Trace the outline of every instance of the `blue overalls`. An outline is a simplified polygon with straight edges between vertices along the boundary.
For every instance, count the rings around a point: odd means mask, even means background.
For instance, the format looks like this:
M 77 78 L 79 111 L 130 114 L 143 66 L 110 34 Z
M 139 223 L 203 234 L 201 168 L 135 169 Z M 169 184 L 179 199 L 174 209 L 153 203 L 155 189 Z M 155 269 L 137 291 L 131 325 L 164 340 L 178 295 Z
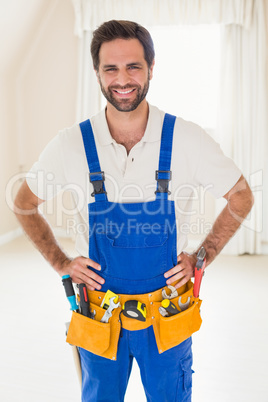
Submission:
M 95 202 L 88 204 L 90 235 L 89 242 L 89 258 L 101 264 L 101 272 L 94 271 L 104 278 L 105 282 L 101 290 L 105 292 L 108 288 L 115 293 L 132 295 L 152 292 L 166 285 L 164 273 L 177 264 L 177 253 L 176 244 L 177 238 L 174 201 L 168 200 L 168 184 L 171 179 L 170 169 L 172 149 L 173 131 L 176 117 L 166 114 L 163 125 L 160 151 L 159 166 L 156 172 L 156 197 L 154 201 L 133 203 L 116 203 L 108 201 L 104 183 L 104 174 L 101 170 L 90 120 L 80 123 L 90 174 L 90 180 L 93 185 Z M 119 341 L 116 361 L 104 358 L 80 348 L 82 372 L 82 401 L 123 401 L 134 356 L 139 366 L 147 400 L 155 402 L 191 401 L 192 375 L 192 363 L 191 338 L 161 354 L 158 353 L 152 325 L 148 328 L 136 331 L 129 331 L 123 328 Z

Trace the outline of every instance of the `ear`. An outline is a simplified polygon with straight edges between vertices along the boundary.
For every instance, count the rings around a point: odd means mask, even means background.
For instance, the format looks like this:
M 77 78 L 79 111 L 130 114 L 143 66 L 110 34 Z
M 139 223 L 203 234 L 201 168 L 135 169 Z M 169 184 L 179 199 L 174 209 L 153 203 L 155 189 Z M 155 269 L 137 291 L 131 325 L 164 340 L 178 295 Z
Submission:
M 151 80 L 153 77 L 153 71 L 155 63 L 155 59 L 154 59 L 151 66 L 149 70 L 149 79 Z

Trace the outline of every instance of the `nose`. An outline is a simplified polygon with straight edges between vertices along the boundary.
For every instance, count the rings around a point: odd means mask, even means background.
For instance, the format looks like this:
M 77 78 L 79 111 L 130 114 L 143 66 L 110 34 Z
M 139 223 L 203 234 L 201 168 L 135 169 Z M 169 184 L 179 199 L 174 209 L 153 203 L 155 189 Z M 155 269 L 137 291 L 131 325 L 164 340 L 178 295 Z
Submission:
M 130 81 L 130 77 L 128 72 L 127 69 L 119 69 L 118 72 L 116 81 L 118 85 L 122 86 L 122 87 L 127 85 Z

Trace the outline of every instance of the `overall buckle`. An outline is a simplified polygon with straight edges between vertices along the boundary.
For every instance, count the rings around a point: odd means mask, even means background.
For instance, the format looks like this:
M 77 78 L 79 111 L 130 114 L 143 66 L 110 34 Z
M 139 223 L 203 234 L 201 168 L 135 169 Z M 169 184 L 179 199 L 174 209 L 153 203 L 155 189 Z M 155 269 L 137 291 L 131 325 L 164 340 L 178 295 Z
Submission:
M 97 172 L 89 173 L 90 182 L 92 183 L 94 190 L 91 194 L 92 198 L 93 197 L 97 194 L 107 194 L 107 193 L 104 189 L 103 185 L 104 185 L 105 176 L 104 175 L 104 171 L 99 171 L 101 172 Z M 96 176 L 101 176 L 101 179 L 96 178 Z M 94 178 L 95 175 L 95 180 Z
M 167 193 L 168 195 L 172 193 L 168 190 L 169 182 L 170 181 L 172 176 L 172 172 L 170 171 L 160 170 L 156 170 L 155 174 L 155 178 L 158 184 L 157 189 L 154 194 L 159 193 Z M 158 178 L 161 177 L 161 173 L 164 176 L 168 175 L 168 178 L 162 179 L 164 178 Z

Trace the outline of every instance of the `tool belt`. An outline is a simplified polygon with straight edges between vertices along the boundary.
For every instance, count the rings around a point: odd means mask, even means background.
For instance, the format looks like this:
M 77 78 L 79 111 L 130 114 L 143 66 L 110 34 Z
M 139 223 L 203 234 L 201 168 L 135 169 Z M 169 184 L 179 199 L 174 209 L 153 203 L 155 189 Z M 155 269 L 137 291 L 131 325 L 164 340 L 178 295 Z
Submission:
M 188 338 L 195 332 L 199 330 L 202 322 L 200 312 L 201 300 L 193 296 L 193 284 L 190 280 L 188 283 L 177 289 L 179 295 L 172 299 L 172 303 L 178 305 L 178 301 L 181 296 L 181 303 L 185 303 L 190 296 L 190 304 L 188 308 L 178 314 L 168 317 L 164 317 L 159 313 L 159 308 L 163 299 L 161 290 L 165 289 L 168 293 L 168 287 L 162 288 L 151 293 L 135 295 L 118 294 L 121 306 L 112 311 L 112 316 L 107 324 L 100 321 L 106 310 L 100 307 L 101 302 L 104 297 L 105 293 L 97 291 L 88 291 L 90 307 L 96 311 L 95 319 L 89 318 L 76 312 L 72 312 L 72 317 L 68 332 L 66 341 L 71 344 L 85 349 L 95 354 L 109 359 L 116 360 L 118 343 L 121 331 L 121 327 L 128 330 L 133 331 L 144 329 L 152 325 L 159 353 L 162 353 L 171 348 L 179 344 Z M 137 300 L 146 305 L 147 315 L 145 322 L 129 318 L 120 313 L 124 304 L 127 300 Z

